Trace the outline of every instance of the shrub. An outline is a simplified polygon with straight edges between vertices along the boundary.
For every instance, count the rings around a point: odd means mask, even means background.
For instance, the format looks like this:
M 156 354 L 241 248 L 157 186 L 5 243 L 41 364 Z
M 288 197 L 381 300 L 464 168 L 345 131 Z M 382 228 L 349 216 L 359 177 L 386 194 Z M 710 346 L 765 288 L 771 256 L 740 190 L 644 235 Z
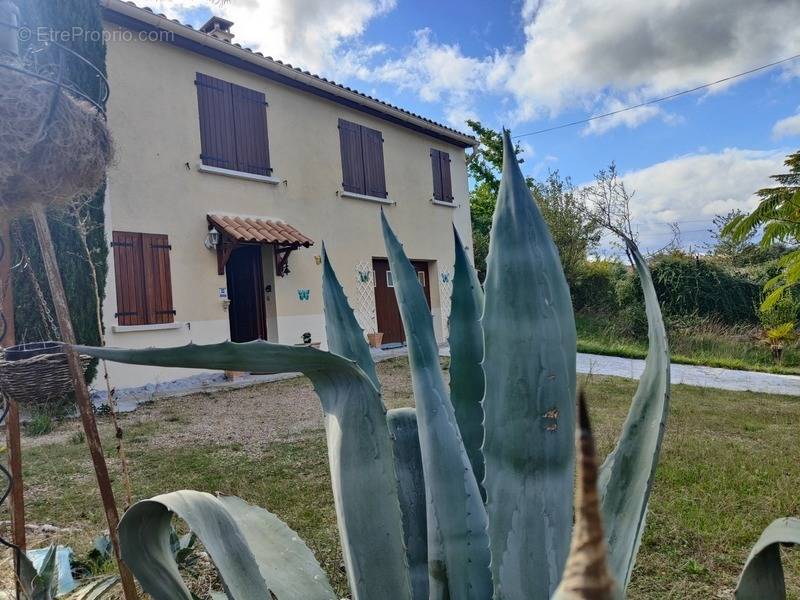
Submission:
M 578 271 L 576 279 L 571 289 L 573 307 L 577 310 L 591 310 L 601 312 L 613 311 L 618 307 L 617 294 L 617 286 L 619 281 L 625 277 L 625 269 L 622 264 L 614 260 L 598 260 L 594 261 L 585 261 Z
M 733 324 L 745 322 L 756 322 L 758 318 L 754 308 L 759 299 L 760 289 L 757 284 L 733 273 L 709 260 L 689 256 L 682 254 L 672 254 L 656 258 L 651 264 L 655 287 L 665 313 L 673 315 L 695 315 L 715 317 L 727 324 Z

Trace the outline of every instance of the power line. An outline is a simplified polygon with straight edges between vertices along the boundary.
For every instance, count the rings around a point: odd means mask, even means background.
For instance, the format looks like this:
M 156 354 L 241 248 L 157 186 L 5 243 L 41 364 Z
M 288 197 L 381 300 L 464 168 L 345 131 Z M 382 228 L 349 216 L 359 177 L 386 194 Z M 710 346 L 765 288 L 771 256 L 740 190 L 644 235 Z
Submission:
M 665 96 L 653 99 L 634 105 L 629 106 L 609 112 L 570 122 L 534 131 L 513 136 L 514 139 L 541 134 L 574 126 L 587 123 L 596 120 L 666 101 L 723 83 L 773 67 L 800 58 L 800 53 L 796 55 L 753 68 L 746 71 L 681 91 Z

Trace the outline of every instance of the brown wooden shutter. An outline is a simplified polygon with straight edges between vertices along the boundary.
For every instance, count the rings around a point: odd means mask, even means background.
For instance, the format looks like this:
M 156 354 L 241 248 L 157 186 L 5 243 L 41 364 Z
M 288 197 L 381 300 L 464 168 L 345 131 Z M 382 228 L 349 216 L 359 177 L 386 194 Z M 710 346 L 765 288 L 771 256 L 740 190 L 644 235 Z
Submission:
M 236 167 L 238 171 L 262 175 L 271 175 L 268 142 L 268 133 L 266 113 L 266 98 L 263 93 L 230 83 L 232 98 L 236 156 Z
M 343 178 L 342 186 L 345 191 L 353 193 L 366 194 L 362 145 L 361 126 L 343 119 L 339 119 L 340 146 Z
M 233 170 L 237 170 L 236 157 L 236 144 L 232 96 L 230 83 L 197 72 L 195 82 L 197 87 L 201 142 L 201 160 L 205 165 Z
M 433 196 L 434 200 L 441 201 L 443 200 L 442 191 L 442 175 L 440 155 L 440 151 L 432 148 L 430 152 L 431 159 L 433 183 Z
M 441 182 L 441 200 L 445 202 L 453 202 L 452 185 L 451 179 L 450 158 L 448 153 L 439 151 Z
M 365 189 L 366 195 L 383 198 L 387 198 L 383 151 L 383 139 L 380 131 L 361 126 L 363 154 Z
M 170 253 L 171 248 L 167 235 L 157 234 L 142 234 L 142 261 L 144 268 L 145 293 L 147 310 L 147 324 L 161 324 L 174 322 L 175 311 L 173 305 L 171 284 Z
M 141 234 L 128 232 L 114 231 L 112 235 L 112 245 L 114 257 L 117 309 L 116 317 L 119 325 L 142 325 L 147 323 L 147 316 L 145 294 L 144 269 L 142 261 L 142 239 Z

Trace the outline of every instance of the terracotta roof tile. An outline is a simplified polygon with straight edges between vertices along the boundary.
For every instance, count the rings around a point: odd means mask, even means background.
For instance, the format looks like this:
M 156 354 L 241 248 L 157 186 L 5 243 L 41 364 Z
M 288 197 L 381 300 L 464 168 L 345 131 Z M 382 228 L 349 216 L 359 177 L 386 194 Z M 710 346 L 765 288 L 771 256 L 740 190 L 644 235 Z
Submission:
M 314 245 L 314 241 L 300 232 L 296 228 L 285 222 L 249 217 L 208 214 L 207 218 L 210 225 L 215 227 L 221 232 L 240 242 L 250 242 L 270 244 L 297 244 L 307 247 Z

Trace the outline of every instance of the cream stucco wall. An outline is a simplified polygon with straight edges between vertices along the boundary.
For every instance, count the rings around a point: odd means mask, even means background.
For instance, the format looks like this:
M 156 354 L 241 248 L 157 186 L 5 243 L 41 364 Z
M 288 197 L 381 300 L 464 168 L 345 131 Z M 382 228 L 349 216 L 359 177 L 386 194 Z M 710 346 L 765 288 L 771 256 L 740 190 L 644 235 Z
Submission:
M 348 297 L 356 295 L 356 263 L 385 255 L 378 214 L 382 205 L 411 258 L 430 261 L 432 309 L 437 337 L 445 335 L 440 311 L 439 272 L 453 269 L 452 222 L 466 241 L 471 239 L 465 154 L 461 148 L 167 44 L 155 42 L 110 41 L 107 59 L 111 91 L 107 114 L 117 147 L 116 165 L 109 174 L 106 214 L 108 239 L 112 230 L 168 234 L 172 248 L 171 257 L 172 285 L 177 328 L 116 332 L 116 297 L 112 259 L 104 311 L 110 346 L 139 347 L 218 342 L 229 338 L 228 317 L 217 291 L 227 283 L 217 272 L 215 254 L 204 247 L 207 213 L 217 212 L 286 220 L 317 243 L 312 247 L 291 253 L 289 276 L 272 278 L 271 250 L 265 251 L 265 282 L 275 286 L 268 300 L 269 339 L 283 343 L 299 343 L 301 332 L 310 331 L 315 341 L 325 341 L 321 296 L 321 267 L 316 262 L 323 240 Z M 200 137 L 195 78 L 197 71 L 266 93 L 271 164 L 274 176 L 283 182 L 276 185 L 199 172 Z M 337 121 L 341 117 L 382 131 L 389 206 L 340 196 L 342 177 Z M 430 147 L 450 152 L 455 208 L 433 205 Z M 174 379 L 191 373 L 184 370 L 115 366 L 112 373 L 115 386 L 126 387 Z M 310 289 L 310 300 L 300 301 L 297 289 Z

